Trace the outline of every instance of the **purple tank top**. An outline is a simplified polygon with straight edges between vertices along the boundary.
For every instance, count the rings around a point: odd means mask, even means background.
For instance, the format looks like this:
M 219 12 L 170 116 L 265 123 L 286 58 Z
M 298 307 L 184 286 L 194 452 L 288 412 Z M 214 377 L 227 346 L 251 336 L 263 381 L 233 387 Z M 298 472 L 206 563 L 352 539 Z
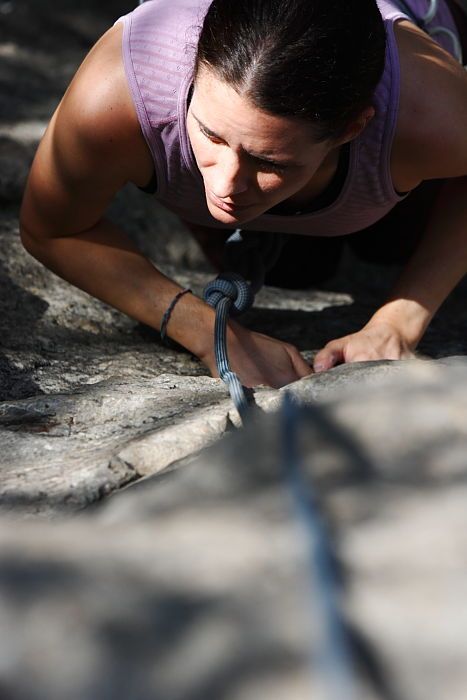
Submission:
M 153 157 L 157 182 L 156 198 L 169 209 L 189 222 L 215 228 L 233 228 L 221 224 L 210 215 L 205 199 L 203 182 L 192 152 L 186 129 L 186 118 L 197 40 L 210 0 L 150 0 L 119 20 L 124 22 L 123 51 L 125 71 L 141 128 Z M 241 226 L 245 229 L 307 235 L 328 236 L 349 234 L 365 228 L 380 219 L 404 197 L 394 190 L 390 172 L 390 157 L 398 113 L 400 82 L 398 53 L 394 35 L 394 22 L 408 17 L 388 0 L 377 0 L 386 28 L 387 46 L 384 72 L 374 94 L 373 104 L 376 114 L 359 137 L 351 142 L 348 172 L 340 193 L 330 205 L 311 213 L 286 216 L 267 213 Z M 437 16 L 429 26 L 442 25 L 457 34 L 453 18 L 445 2 L 441 0 Z M 428 0 L 405 0 L 416 16 L 425 16 L 429 5 Z M 453 53 L 452 39 L 441 33 L 436 39 L 448 52 Z

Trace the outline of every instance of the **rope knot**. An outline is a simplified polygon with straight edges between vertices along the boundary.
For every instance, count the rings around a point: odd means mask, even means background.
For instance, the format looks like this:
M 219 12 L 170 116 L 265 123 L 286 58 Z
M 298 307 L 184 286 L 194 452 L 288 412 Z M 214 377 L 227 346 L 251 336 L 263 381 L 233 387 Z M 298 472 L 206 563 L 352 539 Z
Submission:
M 221 274 L 214 280 L 207 285 L 204 290 L 204 299 L 211 307 L 216 308 L 221 300 L 226 298 L 231 301 L 230 311 L 231 315 L 239 315 L 245 312 L 253 305 L 254 297 L 250 284 L 239 274 L 231 272 L 227 272 Z

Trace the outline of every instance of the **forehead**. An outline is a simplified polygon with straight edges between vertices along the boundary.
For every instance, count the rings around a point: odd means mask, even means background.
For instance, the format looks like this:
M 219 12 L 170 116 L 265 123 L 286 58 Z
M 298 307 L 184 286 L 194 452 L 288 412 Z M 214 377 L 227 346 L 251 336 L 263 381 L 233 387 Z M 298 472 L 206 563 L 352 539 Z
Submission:
M 233 146 L 241 145 L 245 150 L 274 155 L 287 155 L 303 161 L 303 151 L 320 150 L 321 145 L 314 141 L 311 126 L 305 121 L 297 118 L 274 115 L 259 109 L 244 95 L 238 93 L 234 88 L 218 78 L 213 72 L 202 66 L 197 76 L 190 108 L 194 117 L 212 132 Z

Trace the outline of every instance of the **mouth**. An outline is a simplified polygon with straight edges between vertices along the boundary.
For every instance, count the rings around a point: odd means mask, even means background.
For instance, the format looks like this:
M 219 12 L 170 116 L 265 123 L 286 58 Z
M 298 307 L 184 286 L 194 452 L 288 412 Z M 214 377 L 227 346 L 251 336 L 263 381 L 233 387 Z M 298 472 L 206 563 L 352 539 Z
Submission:
M 213 204 L 220 209 L 228 213 L 244 210 L 250 208 L 254 204 L 244 204 L 228 203 L 219 198 L 211 192 L 207 193 L 208 198 L 211 202 Z

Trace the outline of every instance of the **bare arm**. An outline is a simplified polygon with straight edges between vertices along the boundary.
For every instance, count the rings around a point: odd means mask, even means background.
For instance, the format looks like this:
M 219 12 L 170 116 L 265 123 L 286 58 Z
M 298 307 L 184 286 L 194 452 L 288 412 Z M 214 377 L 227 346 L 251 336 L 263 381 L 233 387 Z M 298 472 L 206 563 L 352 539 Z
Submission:
M 417 29 L 407 25 L 400 28 L 398 34 L 402 70 L 405 74 L 401 97 L 401 113 L 392 158 L 393 179 L 397 190 L 410 190 L 424 180 L 442 178 L 447 180 L 433 208 L 429 224 L 416 251 L 404 269 L 386 301 L 360 332 L 330 342 L 315 358 L 315 369 L 322 370 L 339 363 L 375 359 L 398 359 L 411 357 L 431 320 L 445 299 L 467 272 L 467 134 L 465 127 L 467 120 L 467 72 Z
M 78 287 L 138 320 L 159 329 L 163 312 L 180 287 L 160 273 L 149 260 L 142 256 L 122 230 L 104 218 L 103 214 L 115 193 L 129 180 L 141 185 L 149 181 L 152 171 L 150 154 L 139 128 L 128 94 L 120 59 L 120 27 L 116 27 L 105 35 L 85 60 L 53 117 L 36 155 L 29 177 L 21 210 L 20 227 L 23 242 L 28 251 L 57 274 Z M 213 311 L 196 297 L 190 295 L 175 308 L 171 327 L 172 337 L 197 355 L 200 351 L 197 341 L 201 335 L 212 333 Z

